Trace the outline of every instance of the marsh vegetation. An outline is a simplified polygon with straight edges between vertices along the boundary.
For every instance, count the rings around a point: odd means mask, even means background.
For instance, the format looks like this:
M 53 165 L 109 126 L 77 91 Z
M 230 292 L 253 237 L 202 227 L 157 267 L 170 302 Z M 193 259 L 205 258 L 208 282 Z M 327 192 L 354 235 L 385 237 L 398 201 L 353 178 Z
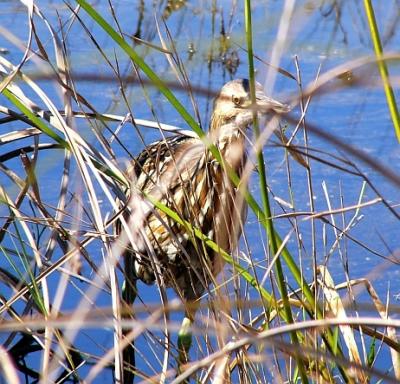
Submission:
M 398 110 L 400 75 L 400 1 L 253 1 L 217 0 L 177 1 L 2 1 L 0 10 L 0 383 L 124 382 L 167 383 L 370 382 L 398 382 L 400 378 L 399 310 L 400 120 Z M 137 189 L 125 170 L 148 144 L 170 136 L 203 138 L 209 126 L 214 98 L 224 83 L 237 77 L 260 82 L 266 94 L 291 106 L 290 112 L 261 118 L 246 138 L 247 161 L 240 176 L 229 174 L 249 208 L 238 246 L 228 253 L 200 231 L 196 223 L 183 220 L 179 212 Z M 198 301 L 191 331 L 193 338 L 182 359 L 181 323 L 186 309 L 178 294 L 156 278 L 153 286 L 137 281 L 134 304 L 124 305 L 121 300 L 124 276 L 124 250 L 137 242 L 144 220 L 138 220 L 124 243 L 114 229 L 126 212 L 127 196 L 131 195 L 185 229 L 201 247 L 215 251 L 224 259 L 225 266 Z M 217 149 L 204 142 L 215 162 L 221 161 Z M 127 362 L 122 350 L 132 347 L 135 359 Z

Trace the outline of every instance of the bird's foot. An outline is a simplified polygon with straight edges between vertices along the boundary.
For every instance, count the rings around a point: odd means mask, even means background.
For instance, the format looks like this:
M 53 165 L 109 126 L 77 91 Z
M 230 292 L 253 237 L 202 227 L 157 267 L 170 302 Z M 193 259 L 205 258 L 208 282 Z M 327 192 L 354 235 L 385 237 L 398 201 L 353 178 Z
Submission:
M 189 353 L 192 343 L 192 334 L 191 330 L 192 322 L 188 317 L 185 317 L 182 322 L 182 324 L 178 334 L 178 351 L 179 355 L 178 359 L 178 372 L 184 371 L 184 367 L 189 361 Z

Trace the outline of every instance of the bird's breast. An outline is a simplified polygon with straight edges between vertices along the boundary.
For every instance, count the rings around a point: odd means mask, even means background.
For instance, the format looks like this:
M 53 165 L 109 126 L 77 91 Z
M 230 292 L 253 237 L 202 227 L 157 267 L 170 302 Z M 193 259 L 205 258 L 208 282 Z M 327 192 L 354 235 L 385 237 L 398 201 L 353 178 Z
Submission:
M 225 163 L 233 170 L 240 175 L 242 169 L 246 158 L 245 145 L 244 138 L 241 134 L 236 136 L 229 136 L 225 137 L 218 142 L 218 147 L 221 153 L 222 158 Z

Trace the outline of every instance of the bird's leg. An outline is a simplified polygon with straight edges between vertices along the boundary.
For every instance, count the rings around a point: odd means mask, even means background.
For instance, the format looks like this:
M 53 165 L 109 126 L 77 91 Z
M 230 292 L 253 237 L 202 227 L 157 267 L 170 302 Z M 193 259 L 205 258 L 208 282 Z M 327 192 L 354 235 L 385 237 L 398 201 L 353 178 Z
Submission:
M 188 356 L 192 343 L 192 333 L 191 329 L 193 322 L 193 320 L 186 316 L 185 317 L 182 322 L 178 335 L 178 351 L 179 355 L 178 359 L 178 371 L 181 372 L 184 365 L 188 363 L 189 359 Z
M 122 317 L 126 319 L 131 319 L 133 316 L 133 304 L 137 295 L 136 281 L 137 281 L 134 264 L 134 257 L 130 254 L 125 254 L 124 269 L 125 278 L 122 289 L 123 311 Z M 129 345 L 123 350 L 123 383 L 126 384 L 132 384 L 134 380 L 135 356 L 134 344 L 132 340 Z M 130 329 L 123 328 L 123 336 L 126 336 L 130 331 Z
M 185 316 L 182 322 L 180 329 L 178 333 L 178 354 L 179 352 L 178 361 L 178 374 L 184 370 L 186 365 L 189 361 L 189 353 L 192 343 L 192 327 L 194 320 L 194 318 L 200 303 L 200 300 L 191 300 L 185 303 Z

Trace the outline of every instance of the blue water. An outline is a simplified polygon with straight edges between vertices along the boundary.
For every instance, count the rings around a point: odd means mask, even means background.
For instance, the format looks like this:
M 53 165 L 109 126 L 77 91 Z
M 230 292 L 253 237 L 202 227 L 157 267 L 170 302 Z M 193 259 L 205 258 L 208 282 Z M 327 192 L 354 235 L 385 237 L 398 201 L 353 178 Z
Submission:
M 232 1 L 218 1 L 213 24 L 211 13 L 212 1 L 194 1 L 168 16 L 166 22 L 179 56 L 193 86 L 216 91 L 231 78 L 248 77 L 246 43 L 243 37 L 244 21 L 241 1 L 231 17 Z M 329 4 L 320 8 L 312 2 L 299 1 L 279 66 L 296 75 L 293 57 L 298 55 L 304 87 L 314 82 L 320 66 L 322 73 L 341 64 L 363 56 L 371 56 L 373 52 L 361 1 L 343 1 L 339 25 Z M 382 88 L 372 85 L 380 80 L 378 72 L 372 65 L 369 71 L 354 72 L 365 80 L 367 84 L 346 87 L 313 97 L 305 120 L 366 153 L 395 172 L 399 172 L 400 149 L 396 139 Z M 347 263 L 350 279 L 369 277 L 383 301 L 394 303 L 400 290 L 398 266 L 383 259 L 398 249 L 399 220 L 380 203 L 362 209 L 346 240 L 341 242 L 342 255 Z M 311 161 L 315 208 L 316 212 L 329 210 L 321 183 L 326 183 L 333 210 L 343 206 L 357 205 L 363 180 L 317 161 Z M 77 21 L 65 32 L 72 73 L 108 76 L 114 75 L 102 55 L 97 51 Z M 282 1 L 256 1 L 253 10 L 254 47 L 256 55 L 268 63 L 275 42 L 282 8 Z M 124 33 L 133 34 L 139 30 L 141 38 L 159 46 L 154 16 L 164 13 L 165 2 L 152 6 L 147 1 L 142 23 L 139 28 L 139 1 L 115 1 L 115 10 Z M 81 78 L 74 85 L 98 112 L 124 115 L 129 112 L 119 90 L 119 81 L 87 81 Z M 310 147 L 354 162 L 399 214 L 399 188 L 354 156 L 311 134 L 309 140 Z M 64 156 L 60 150 L 41 152 L 36 174 L 40 181 L 42 201 L 55 206 Z M 276 197 L 290 203 L 284 149 L 274 146 L 274 136 L 264 150 L 269 188 Z M 318 263 L 326 263 L 337 284 L 346 280 L 341 256 L 336 248 L 326 261 L 328 251 L 336 239 L 331 224 L 316 220 L 316 258 Z M 2 0 L 0 4 L 0 26 L 12 33 L 24 43 L 27 38 L 28 22 L 24 7 L 17 2 Z M 374 6 L 382 33 L 389 37 L 384 46 L 386 52 L 396 51 L 400 45 L 399 31 L 395 22 L 395 1 L 374 2 Z M 81 11 L 80 15 L 94 35 L 106 56 L 123 75 L 131 75 L 132 71 L 124 53 Z M 265 252 L 266 237 L 255 215 L 249 213 L 245 236 L 253 258 L 261 263 L 260 277 L 268 263 Z M 287 245 L 297 261 L 300 256 L 304 273 L 309 280 L 312 276 L 311 225 L 302 215 L 298 220 L 303 243 L 300 254 L 294 235 Z M 305 169 L 290 159 L 295 211 L 310 211 Z M 107 349 L 112 346 L 112 331 L 95 329 L 81 333 L 75 344 L 90 353 L 101 355 L 103 351 L 96 343 Z M 179 115 L 158 92 L 149 87 L 145 90 L 159 121 L 187 128 Z M 154 120 L 154 116 L 139 86 L 129 84 L 125 90 L 126 97 L 135 117 Z M 163 54 L 142 45 L 136 49 L 164 80 L 175 80 L 174 74 Z M 60 1 L 37 1 L 38 5 L 55 30 L 60 30 L 55 11 L 66 24 L 71 11 Z M 239 58 L 238 72 L 231 74 L 220 58 L 219 34 L 222 16 L 231 42 L 225 57 Z M 273 87 L 273 97 L 284 101 L 298 96 L 297 83 L 279 74 Z M 118 135 L 131 154 L 138 154 L 144 146 L 138 134 L 127 124 Z M 73 311 L 88 285 L 73 278 L 76 286 L 71 285 L 62 306 L 64 312 Z M 195 94 L 202 127 L 206 130 L 213 98 Z M 3 56 L 16 65 L 22 57 L 21 51 L 0 32 L 0 46 L 9 52 Z M 54 59 L 50 35 L 40 20 L 35 17 L 35 25 L 48 54 Z M 159 303 L 158 290 L 139 284 L 140 295 L 147 304 Z M 41 79 L 38 84 L 62 107 L 60 95 L 53 81 Z M 90 126 L 78 120 L 78 131 L 100 150 L 100 146 Z M 287 219 L 276 219 L 275 226 L 283 239 L 292 228 Z M 33 76 L 42 74 L 46 66 L 29 62 L 22 69 Z M 13 199 L 19 192 L 2 172 L 0 182 Z M 99 266 L 102 261 L 98 242 L 88 248 L 89 255 Z M 345 227 L 355 213 L 351 211 L 335 218 L 339 230 Z M 157 131 L 142 128 L 141 132 L 147 144 L 161 137 Z M 269 67 L 256 60 L 257 78 L 261 83 L 265 80 Z M 72 166 L 72 176 L 77 180 L 70 185 L 70 192 L 79 194 L 81 185 L 76 168 Z M 130 156 L 115 142 L 112 147 L 122 165 Z M 110 294 L 101 293 L 96 302 L 96 306 L 109 308 L 111 304 Z M 24 177 L 20 159 L 7 161 L 6 166 Z M 188 111 L 193 112 L 190 100 L 185 92 L 175 92 Z M 0 125 L 0 134 L 21 128 L 20 122 Z M 259 201 L 258 178 L 253 174 L 249 189 Z M 96 9 L 110 21 L 110 15 L 106 2 L 97 2 Z M 376 193 L 367 185 L 363 202 L 376 198 Z M 109 382 L 112 370 L 106 370 L 95 382 Z M 87 278 L 93 278 L 92 269 L 84 261 L 82 273 Z M 148 374 L 154 373 L 140 357 L 138 367 Z M 48 280 L 54 295 L 58 283 L 58 276 Z M 0 266 L 13 272 L 8 261 L 0 255 Z M 145 354 L 151 363 L 158 367 L 152 351 L 146 350 Z M 273 213 L 278 215 L 284 212 L 272 198 Z M 399 66 L 391 63 L 390 74 L 399 77 Z M 1 155 L 16 147 L 12 144 L 0 147 Z M 46 234 L 38 241 L 42 250 L 46 247 Z M 1 217 L 9 213 L 3 204 L 0 208 Z M 111 211 L 104 196 L 103 211 Z M 301 116 L 298 106 L 292 111 L 293 116 Z M 192 58 L 187 50 L 192 44 L 195 51 Z M 294 142 L 302 145 L 302 131 Z M 164 25 L 160 22 L 163 38 L 167 40 Z M 84 367 L 79 373 L 85 378 L 88 368 Z M 155 344 L 154 349 L 161 355 L 162 348 Z M 171 315 L 178 322 L 182 313 Z M 148 344 L 142 338 L 139 342 L 146 349 Z M 82 203 L 88 206 L 87 197 L 83 194 Z M 288 273 L 290 285 L 298 288 Z M 0 104 L 10 106 L 2 96 Z M 339 163 L 327 154 L 322 157 Z M 27 203 L 23 209 L 31 214 Z M 271 284 L 267 279 L 265 286 L 268 290 Z M 42 136 L 41 142 L 52 142 Z M 232 272 L 228 266 L 225 277 Z M 394 89 L 398 101 L 400 92 Z M 12 246 L 9 236 L 6 246 Z M 243 239 L 240 248 L 246 250 Z M 362 300 L 370 303 L 363 293 Z M 61 256 L 56 252 L 53 261 Z M 114 131 L 117 124 L 109 124 Z M 388 34 L 393 24 L 393 35 Z M 24 87 L 29 96 L 35 96 Z M 383 362 L 379 367 L 387 369 Z M 289 135 L 293 127 L 288 126 Z

